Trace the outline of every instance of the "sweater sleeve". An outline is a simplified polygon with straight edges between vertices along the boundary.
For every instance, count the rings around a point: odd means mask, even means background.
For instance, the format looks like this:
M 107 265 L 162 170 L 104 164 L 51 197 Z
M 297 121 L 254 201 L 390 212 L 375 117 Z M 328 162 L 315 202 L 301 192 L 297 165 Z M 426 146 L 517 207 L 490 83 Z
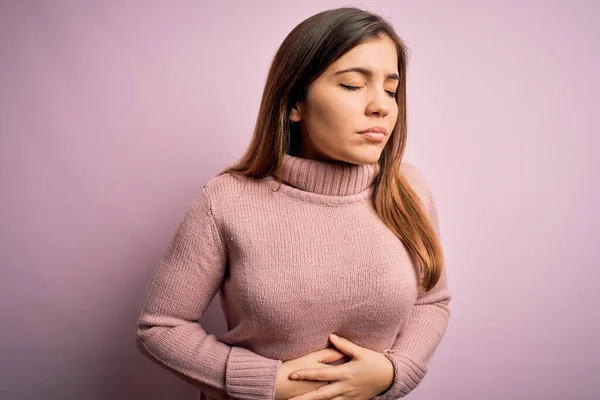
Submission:
M 427 373 L 427 365 L 445 333 L 450 315 L 449 303 L 452 298 L 448 288 L 446 269 L 444 266 L 439 280 L 435 287 L 428 292 L 420 291 L 412 311 L 411 317 L 402 331 L 397 337 L 391 348 L 384 350 L 384 354 L 393 364 L 395 376 L 391 387 L 372 400 L 390 400 L 404 397 L 419 385 Z M 427 182 L 422 174 L 411 164 L 404 163 L 405 176 L 423 203 L 438 235 L 440 235 L 438 211 L 434 198 Z
M 241 347 L 231 346 L 216 339 L 215 335 L 208 334 L 198 322 L 222 284 L 228 263 L 227 251 L 212 213 L 206 186 L 187 211 L 180 222 L 153 276 L 145 294 L 138 317 L 135 341 L 138 349 L 144 355 L 184 380 L 216 398 L 251 399 L 274 399 L 277 374 L 282 361 L 267 358 Z

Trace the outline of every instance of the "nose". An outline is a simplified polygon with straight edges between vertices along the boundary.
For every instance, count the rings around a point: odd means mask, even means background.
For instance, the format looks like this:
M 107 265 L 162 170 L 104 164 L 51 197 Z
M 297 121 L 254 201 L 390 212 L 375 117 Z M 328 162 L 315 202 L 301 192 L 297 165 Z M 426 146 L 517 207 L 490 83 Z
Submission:
M 386 116 L 390 112 L 389 101 L 390 97 L 385 90 L 381 89 L 382 90 L 371 90 L 369 94 L 369 98 L 368 103 L 366 109 L 366 115 L 378 114 L 381 116 Z

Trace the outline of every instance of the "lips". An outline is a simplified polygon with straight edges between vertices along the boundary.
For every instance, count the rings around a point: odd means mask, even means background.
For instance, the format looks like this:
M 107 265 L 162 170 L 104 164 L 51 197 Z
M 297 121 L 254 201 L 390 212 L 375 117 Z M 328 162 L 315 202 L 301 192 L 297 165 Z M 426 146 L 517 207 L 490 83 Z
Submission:
M 374 141 L 381 141 L 385 139 L 386 134 L 386 130 L 384 127 L 380 126 L 374 126 L 359 132 L 364 138 Z
M 361 134 L 369 132 L 381 133 L 385 135 L 386 134 L 386 130 L 384 127 L 380 126 L 374 126 L 358 132 L 359 133 Z
M 362 136 L 367 139 L 375 141 L 381 141 L 385 139 L 385 134 L 371 131 L 366 131 L 368 132 L 361 133 L 361 137 Z

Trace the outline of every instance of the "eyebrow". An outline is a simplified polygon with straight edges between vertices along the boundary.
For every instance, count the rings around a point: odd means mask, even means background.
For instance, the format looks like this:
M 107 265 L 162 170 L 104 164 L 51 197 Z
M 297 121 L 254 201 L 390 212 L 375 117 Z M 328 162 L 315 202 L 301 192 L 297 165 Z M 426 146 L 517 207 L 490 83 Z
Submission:
M 373 71 L 367 68 L 359 67 L 352 67 L 346 69 L 335 72 L 334 75 L 336 75 L 349 72 L 357 72 L 362 74 L 368 77 L 370 77 L 373 75 Z M 399 75 L 396 73 L 391 73 L 387 75 L 386 76 L 386 80 L 389 79 L 399 80 Z

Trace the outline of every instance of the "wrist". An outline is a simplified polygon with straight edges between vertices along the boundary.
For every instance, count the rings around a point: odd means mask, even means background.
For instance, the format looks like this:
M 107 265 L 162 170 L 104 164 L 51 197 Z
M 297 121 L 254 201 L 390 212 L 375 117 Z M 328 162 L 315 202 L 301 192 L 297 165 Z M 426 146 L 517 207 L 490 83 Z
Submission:
M 385 365 L 384 371 L 386 371 L 381 375 L 386 379 L 383 379 L 382 384 L 382 389 L 378 395 L 382 394 L 389 390 L 392 386 L 394 382 L 395 375 L 394 366 L 391 360 L 386 356 L 382 354 L 382 358 L 386 360 L 381 362 Z

